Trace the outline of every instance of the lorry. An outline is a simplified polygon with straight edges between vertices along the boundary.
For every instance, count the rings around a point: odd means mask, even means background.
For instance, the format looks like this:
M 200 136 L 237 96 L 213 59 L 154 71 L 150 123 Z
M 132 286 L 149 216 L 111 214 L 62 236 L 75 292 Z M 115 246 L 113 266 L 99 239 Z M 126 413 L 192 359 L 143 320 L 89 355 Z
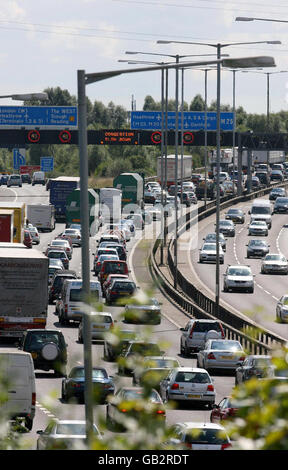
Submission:
M 68 177 L 62 176 L 49 180 L 49 188 L 50 190 L 49 203 L 55 206 L 55 216 L 56 222 L 66 222 L 66 203 L 67 197 L 71 194 L 73 190 L 79 187 L 80 177 Z
M 55 229 L 55 209 L 53 205 L 49 204 L 40 204 L 34 203 L 36 204 L 28 204 L 26 208 L 26 217 L 27 221 L 37 228 L 41 232 L 48 231 L 50 232 Z
M 72 224 L 81 224 L 80 196 L 80 189 L 75 189 L 66 197 L 66 227 L 68 227 Z M 90 235 L 93 236 L 98 232 L 100 224 L 99 219 L 99 196 L 95 190 L 89 187 L 88 192 L 89 218 Z
M 16 243 L 23 243 L 24 237 L 24 231 L 25 213 L 26 207 L 25 203 L 19 202 L 2 202 L 1 200 L 0 205 L 0 210 L 13 210 L 14 214 L 13 219 L 13 242 Z
M 99 192 L 100 212 L 101 210 L 102 219 L 104 223 L 118 223 L 121 219 L 122 190 L 114 188 L 100 188 Z
M 178 155 L 177 174 L 177 179 L 178 183 L 181 179 L 181 175 L 185 179 L 191 178 L 192 172 L 192 155 L 183 155 L 183 176 L 181 171 L 182 167 L 182 159 L 181 155 Z M 173 184 L 175 184 L 175 166 L 176 160 L 174 154 L 170 154 L 172 155 L 167 155 L 167 185 L 168 187 Z M 165 179 L 165 173 L 166 157 L 163 157 L 163 162 L 161 156 L 157 158 L 157 179 L 160 184 L 161 182 L 161 169 L 163 163 L 163 179 Z
M 121 204 L 122 212 L 126 205 L 126 211 L 128 212 L 133 209 L 133 205 L 142 208 L 144 207 L 144 182 L 142 177 L 137 173 L 123 173 L 114 178 L 113 183 L 113 187 L 117 189 L 122 191 L 122 199 Z
M 0 245 L 0 337 L 21 337 L 23 332 L 29 329 L 39 328 L 44 329 L 46 324 L 48 305 L 48 273 L 49 259 L 41 252 L 33 248 L 28 250 L 23 244 L 23 248 L 18 246 L 15 249 L 13 243 Z
M 14 212 L 12 209 L 8 210 L 4 209 L 0 210 L 0 242 L 8 242 L 13 243 L 13 231 L 14 225 L 13 220 L 14 216 Z

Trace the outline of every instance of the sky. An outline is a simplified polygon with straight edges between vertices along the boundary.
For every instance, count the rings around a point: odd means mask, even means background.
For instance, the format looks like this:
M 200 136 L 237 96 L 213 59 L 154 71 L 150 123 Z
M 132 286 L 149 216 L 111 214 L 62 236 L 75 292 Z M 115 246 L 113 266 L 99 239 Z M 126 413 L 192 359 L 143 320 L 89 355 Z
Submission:
M 219 43 L 267 41 L 281 41 L 281 45 L 256 44 L 224 47 L 222 51 L 232 57 L 243 57 L 264 55 L 273 56 L 277 67 L 246 73 L 236 71 L 236 106 L 242 106 L 249 113 L 267 113 L 267 72 L 271 72 L 269 83 L 270 113 L 288 109 L 288 5 L 287 0 L 275 0 L 275 5 L 267 0 L 152 0 L 20 0 L 0 0 L 0 34 L 2 46 L 0 50 L 0 95 L 42 91 L 48 87 L 58 87 L 68 90 L 71 95 L 77 96 L 77 70 L 83 70 L 87 73 L 142 67 L 137 64 L 118 63 L 118 60 L 137 60 L 157 62 L 172 61 L 176 59 L 164 55 L 197 55 L 180 59 L 195 61 L 214 61 L 217 55 L 207 56 L 202 54 L 215 54 L 215 47 L 189 44 L 157 44 L 157 40 Z M 142 110 L 145 97 L 150 94 L 157 102 L 161 99 L 161 75 L 159 71 L 123 75 L 85 86 L 86 93 L 92 102 L 100 101 L 107 105 L 111 101 L 130 110 L 132 98 L 136 101 L 136 110 Z M 196 94 L 204 95 L 204 71 L 194 69 L 184 71 L 184 98 L 189 104 Z M 221 69 L 221 104 L 232 104 L 232 71 Z M 208 74 L 208 103 L 216 99 L 216 72 L 211 70 Z M 248 16 L 283 20 L 287 23 L 261 21 L 245 22 L 235 22 L 236 16 Z M 170 70 L 169 75 L 169 98 L 175 99 L 175 70 Z M 1 99 L 1 105 L 18 104 L 10 99 Z M 126 55 L 126 51 L 139 52 L 134 55 Z M 287 73 L 275 73 L 286 69 Z

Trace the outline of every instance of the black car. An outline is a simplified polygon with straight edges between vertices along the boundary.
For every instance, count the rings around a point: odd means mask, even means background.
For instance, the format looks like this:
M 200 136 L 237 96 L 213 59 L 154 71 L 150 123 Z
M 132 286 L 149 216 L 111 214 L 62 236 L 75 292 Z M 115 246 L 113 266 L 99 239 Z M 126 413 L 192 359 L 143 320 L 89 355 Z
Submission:
M 225 215 L 225 219 L 227 220 L 231 220 L 235 223 L 237 223 L 244 224 L 245 220 L 245 216 L 244 212 L 240 209 L 230 208 L 226 214 Z
M 49 304 L 52 304 L 54 300 L 56 300 L 61 292 L 63 283 L 65 279 L 77 279 L 77 275 L 75 271 L 71 270 L 66 270 L 64 271 L 56 272 L 54 275 L 53 279 L 52 279 L 49 291 Z
M 226 236 L 234 237 L 235 235 L 235 228 L 234 223 L 230 220 L 220 220 L 219 223 L 219 232 Z
M 241 365 L 236 369 L 235 374 L 235 385 L 238 385 L 252 378 L 252 377 L 261 378 L 271 376 L 273 372 L 273 367 L 271 361 L 271 356 L 267 355 L 248 355 Z
M 25 173 L 21 174 L 22 183 L 26 183 L 31 184 L 32 180 L 31 181 L 31 177 L 29 173 L 25 174 L 23 174 Z
M 269 200 L 275 200 L 279 197 L 286 197 L 286 190 L 284 188 L 280 187 L 278 188 L 273 188 L 270 193 L 269 196 Z
M 284 180 L 284 176 L 282 172 L 283 171 L 277 170 L 273 170 L 271 171 L 270 180 L 273 181 L 278 181 L 283 182 Z
M 247 258 L 256 257 L 264 257 L 268 252 L 269 254 L 269 249 L 270 245 L 268 245 L 266 241 L 258 240 L 253 239 L 255 240 L 250 240 L 248 244 L 246 245 L 247 247 Z
M 104 361 L 115 361 L 119 355 L 121 355 L 124 350 L 126 350 L 128 345 L 131 340 L 137 340 L 137 333 L 133 330 L 123 330 L 115 333 L 115 338 L 118 340 L 116 341 L 105 338 L 104 343 Z M 113 334 L 113 332 L 111 329 L 110 333 Z
M 2 175 L 1 178 L 0 184 L 3 185 L 7 185 L 7 180 L 8 182 L 9 175 Z
M 123 350 L 119 357 L 118 366 L 118 375 L 131 375 L 135 367 L 137 360 L 141 359 L 146 356 L 163 356 L 165 352 L 160 350 L 159 346 L 156 342 L 138 341 L 132 340 L 127 344 L 127 348 Z
M 277 198 L 274 205 L 273 213 L 287 213 L 288 211 L 288 197 L 277 197 Z
M 130 297 L 134 294 L 137 288 L 135 283 L 131 280 L 127 279 L 114 279 L 111 284 L 106 291 L 106 304 L 110 304 L 117 301 L 121 299 L 121 298 Z
M 268 186 L 270 183 L 270 175 L 269 177 L 268 172 L 262 171 L 257 172 L 259 171 L 255 172 L 255 176 L 257 176 L 259 178 L 261 185 L 266 186 Z
M 77 366 L 72 368 L 68 376 L 62 380 L 61 397 L 63 401 L 68 401 L 72 398 L 76 398 L 80 401 L 84 402 L 85 380 L 85 368 L 82 366 Z M 102 404 L 106 403 L 107 397 L 109 395 L 114 395 L 115 389 L 112 376 L 108 376 L 106 369 L 99 367 L 92 367 L 92 377 L 93 399 L 95 403 Z
M 34 365 L 34 369 L 39 369 L 45 371 L 54 370 L 55 374 L 64 376 L 66 375 L 67 355 L 67 345 L 65 341 L 63 333 L 59 330 L 45 329 L 29 329 L 24 332 L 19 345 L 19 349 L 31 353 Z

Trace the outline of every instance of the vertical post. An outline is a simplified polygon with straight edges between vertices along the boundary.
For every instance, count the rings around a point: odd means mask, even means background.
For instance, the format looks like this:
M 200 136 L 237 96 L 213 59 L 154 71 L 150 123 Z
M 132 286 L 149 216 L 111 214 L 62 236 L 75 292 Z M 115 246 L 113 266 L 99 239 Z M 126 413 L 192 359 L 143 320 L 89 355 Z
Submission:
M 219 61 L 217 64 L 217 131 L 216 135 L 217 155 L 217 174 L 216 181 L 217 185 L 216 208 L 216 290 L 215 294 L 216 306 L 216 317 L 220 316 L 219 315 L 220 289 L 220 283 L 219 248 L 219 240 L 220 242 L 219 233 L 220 209 L 220 177 L 219 179 L 220 171 L 220 109 L 220 96 L 221 84 L 220 86 L 221 68 L 220 62 L 221 54 L 221 45 L 217 43 L 217 58 Z
M 81 249 L 82 261 L 82 287 L 84 295 L 84 299 L 85 307 L 89 301 L 90 289 L 90 275 L 89 252 L 89 212 L 88 189 L 88 164 L 87 141 L 87 118 L 86 103 L 85 80 L 85 70 L 78 70 L 77 74 L 78 88 L 78 138 L 80 166 L 80 198 L 81 220 L 82 245 Z M 88 314 L 83 312 L 83 327 L 84 368 L 85 374 L 85 409 L 86 427 L 87 443 L 89 448 L 92 440 L 93 424 L 92 381 L 92 360 L 91 337 L 91 332 L 90 319 Z
M 178 180 L 178 154 L 179 124 L 178 103 L 179 99 L 178 98 L 179 92 L 178 87 L 179 89 L 179 72 L 177 67 L 175 70 L 175 130 L 175 188 L 177 188 Z M 174 252 L 174 288 L 177 289 L 177 277 L 178 255 L 178 241 L 177 237 L 178 229 L 178 211 L 177 190 L 175 190 L 174 200 L 175 204 L 175 229 Z M 180 62 L 179 61 L 179 57 L 177 54 L 176 59 L 176 63 Z
M 183 140 L 184 128 L 184 69 L 185 68 L 181 69 L 181 216 L 182 214 L 183 194 L 183 188 L 184 168 L 184 144 Z
M 168 69 L 166 69 L 165 78 L 165 131 L 164 136 L 165 134 L 165 165 L 164 178 L 164 182 L 165 194 L 167 194 L 167 166 L 168 144 Z M 164 246 L 166 246 L 167 242 L 167 215 L 164 211 Z
M 237 196 L 241 196 L 242 194 L 242 151 L 241 134 L 238 134 L 238 155 L 237 159 L 238 179 L 237 192 Z
M 266 73 L 267 79 L 267 121 L 266 125 L 267 127 L 266 132 L 269 133 L 270 127 L 270 73 Z M 267 164 L 269 170 L 270 158 L 270 152 L 271 151 L 267 150 Z
M 164 245 L 163 247 L 164 227 L 164 217 L 165 217 L 163 208 L 164 206 L 164 199 L 163 195 L 164 183 L 164 131 L 164 69 L 162 69 L 161 72 L 161 205 L 162 209 L 161 226 L 161 231 L 160 260 L 160 264 L 163 265 L 163 253 Z M 165 204 L 166 206 L 166 201 Z
M 234 118 L 232 136 L 232 148 L 233 168 L 233 195 L 234 197 L 235 189 L 235 146 L 235 142 L 236 122 L 236 116 L 235 97 L 235 82 L 236 70 L 234 70 L 232 71 L 233 75 L 233 114 Z
M 249 194 L 251 193 L 252 179 L 252 168 L 251 170 L 252 164 L 252 151 L 249 147 L 247 150 L 247 193 Z
M 208 70 L 206 69 L 204 70 L 205 76 L 205 122 L 204 141 L 204 146 L 205 144 L 204 151 L 204 158 L 205 174 L 205 178 L 204 197 L 204 206 L 206 211 L 207 203 L 207 78 Z

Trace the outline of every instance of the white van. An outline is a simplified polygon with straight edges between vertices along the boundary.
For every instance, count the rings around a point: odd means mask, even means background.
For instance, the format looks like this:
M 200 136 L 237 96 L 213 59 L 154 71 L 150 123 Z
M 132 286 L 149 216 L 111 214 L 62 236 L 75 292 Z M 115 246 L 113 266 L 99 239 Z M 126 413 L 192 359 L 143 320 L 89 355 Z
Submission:
M 83 303 L 82 305 L 83 298 L 82 283 L 82 279 L 68 279 L 63 282 L 62 290 L 59 297 L 56 301 L 56 314 L 58 315 L 60 324 L 67 324 L 71 320 L 79 322 L 82 320 L 83 310 Z M 96 302 L 103 303 L 102 291 L 100 282 L 95 280 L 90 280 L 90 288 L 91 298 L 92 302 Z
M 40 184 L 45 185 L 45 172 L 43 171 L 37 171 L 33 173 L 32 180 L 32 186 L 34 186 L 36 184 Z
M 33 420 L 35 415 L 36 397 L 35 377 L 33 361 L 30 353 L 21 351 L 11 351 L 11 349 L 5 348 L 0 349 L 0 374 L 1 380 L 8 383 L 7 397 L 7 401 L 1 401 L 1 412 L 7 414 L 8 419 L 24 418 L 25 425 L 27 429 L 31 430 L 33 425 Z M 2 384 L 1 389 L 5 394 Z
M 251 216 L 251 222 L 254 221 L 265 221 L 269 229 L 271 228 L 272 224 L 272 217 L 273 207 L 270 201 L 265 199 L 256 199 L 253 203 L 251 209 L 249 213 Z

